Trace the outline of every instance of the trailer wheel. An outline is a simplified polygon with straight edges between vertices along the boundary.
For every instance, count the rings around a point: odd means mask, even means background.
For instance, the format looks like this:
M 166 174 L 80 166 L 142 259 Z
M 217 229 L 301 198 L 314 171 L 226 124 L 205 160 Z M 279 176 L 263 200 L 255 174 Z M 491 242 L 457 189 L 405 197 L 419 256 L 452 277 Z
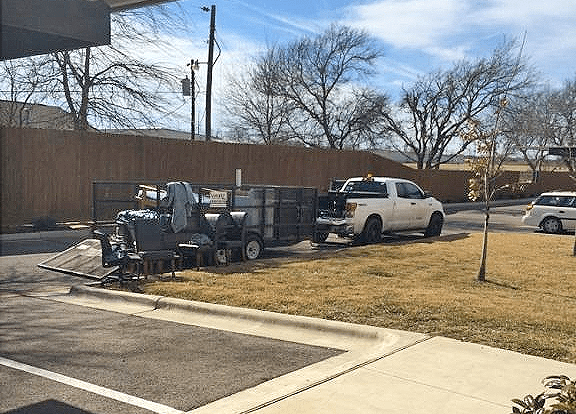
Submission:
M 244 246 L 244 255 L 247 260 L 254 260 L 260 258 L 262 254 L 263 250 L 263 243 L 261 239 L 258 235 L 254 234 L 247 234 Z

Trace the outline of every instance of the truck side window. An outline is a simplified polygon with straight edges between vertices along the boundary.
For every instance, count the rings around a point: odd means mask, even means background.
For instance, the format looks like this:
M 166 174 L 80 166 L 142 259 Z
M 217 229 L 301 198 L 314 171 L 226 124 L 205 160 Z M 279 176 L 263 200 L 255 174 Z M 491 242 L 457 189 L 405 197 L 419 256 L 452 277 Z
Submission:
M 424 195 L 419 188 L 414 185 L 415 184 L 400 182 L 402 183 L 396 183 L 397 194 L 399 198 L 418 199 L 425 199 Z
M 574 198 L 572 197 L 559 197 L 558 204 L 559 207 L 572 207 Z

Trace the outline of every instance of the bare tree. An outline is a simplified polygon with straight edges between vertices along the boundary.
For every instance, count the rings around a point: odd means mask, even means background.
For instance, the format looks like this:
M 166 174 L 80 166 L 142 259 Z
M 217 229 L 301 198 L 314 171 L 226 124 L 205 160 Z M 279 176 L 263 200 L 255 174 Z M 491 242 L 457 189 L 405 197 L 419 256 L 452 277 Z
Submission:
M 554 137 L 553 142 L 553 146 L 565 146 L 572 147 L 576 146 L 576 80 L 566 82 L 563 88 L 555 93 L 551 97 L 551 105 L 555 114 L 557 123 L 556 126 L 558 130 Z M 563 161 L 570 171 L 576 171 L 575 160 L 570 157 L 566 157 Z
M 228 112 L 236 114 L 236 118 L 258 132 L 259 137 L 265 142 L 290 142 L 314 147 L 353 148 L 373 143 L 375 130 L 382 123 L 383 115 L 388 109 L 386 96 L 362 86 L 363 82 L 374 73 L 373 66 L 376 60 L 382 53 L 375 41 L 364 32 L 346 27 L 333 25 L 323 33 L 315 37 L 305 37 L 286 46 L 271 48 L 265 56 L 257 61 L 255 70 L 251 72 L 247 79 L 237 78 L 231 85 Z
M 256 60 L 255 66 L 250 70 L 231 78 L 223 99 L 223 105 L 229 117 L 230 127 L 237 139 L 249 139 L 251 135 L 256 142 L 262 142 L 266 144 L 275 144 L 290 141 L 290 135 L 288 124 L 289 114 L 292 108 L 288 101 L 278 95 L 277 90 L 278 74 L 276 54 L 276 48 L 270 48 L 266 54 Z M 237 131 L 244 131 L 240 136 Z
M 548 154 L 549 148 L 555 146 L 568 147 L 576 145 L 576 81 L 567 81 L 562 89 L 536 91 L 520 99 L 513 101 L 509 108 L 503 116 L 504 133 L 534 173 L 540 171 L 543 163 Z M 570 172 L 575 170 L 574 160 L 567 156 L 563 161 Z
M 358 121 L 362 119 L 374 119 L 375 115 L 366 113 L 364 118 L 359 100 L 364 101 L 365 93 L 354 92 L 356 84 L 373 74 L 373 65 L 382 52 L 375 42 L 366 32 L 346 27 L 333 25 L 325 32 L 314 38 L 306 38 L 288 45 L 281 53 L 280 94 L 296 108 L 291 117 L 292 130 L 297 140 L 309 146 L 327 146 L 331 148 L 345 148 L 350 141 L 354 142 L 359 138 L 358 133 L 361 125 Z M 366 111 L 375 108 L 371 105 Z
M 88 129 L 90 124 L 100 127 L 133 127 L 154 125 L 166 110 L 168 103 L 166 92 L 176 91 L 175 87 L 178 83 L 176 74 L 159 64 L 144 62 L 133 52 L 140 48 L 169 47 L 162 42 L 160 34 L 178 27 L 182 27 L 181 13 L 174 12 L 173 6 L 158 5 L 145 8 L 125 11 L 112 14 L 112 45 L 60 52 L 28 59 L 29 68 L 20 67 L 21 72 L 36 67 L 43 68 L 37 74 L 43 79 L 41 84 L 34 84 L 31 78 L 24 89 L 37 94 L 42 93 L 46 102 L 66 108 L 73 118 L 75 129 Z
M 490 106 L 493 111 L 490 117 L 483 116 L 484 124 L 479 120 L 472 118 L 468 119 L 461 133 L 463 141 L 475 143 L 477 147 L 479 157 L 474 160 L 472 164 L 473 177 L 469 181 L 469 198 L 474 201 L 484 199 L 484 225 L 481 258 L 476 280 L 482 282 L 486 281 L 486 268 L 489 224 L 491 203 L 496 193 L 507 188 L 514 189 L 520 183 L 499 183 L 498 179 L 502 172 L 502 166 L 511 149 L 510 141 L 503 139 L 502 121 L 505 111 L 509 104 L 509 96 L 519 89 L 511 88 L 516 78 L 522 72 L 522 55 L 525 39 L 520 48 L 519 53 L 511 67 L 511 71 L 506 78 L 507 85 L 503 85 L 501 94 L 492 98 L 497 100 L 496 104 Z
M 554 144 L 559 134 L 559 120 L 555 108 L 553 94 L 548 91 L 536 91 L 524 98 L 511 103 L 508 110 L 502 115 L 503 133 L 507 140 L 514 148 L 515 153 L 519 154 L 535 175 L 542 170 L 543 163 L 548 153 L 548 147 Z
M 40 57 L 41 58 L 27 58 L 2 61 L 0 68 L 0 79 L 3 79 L 0 96 L 3 101 L 2 106 L 2 113 L 0 117 L 0 125 L 11 127 L 22 127 L 27 123 L 28 119 L 26 119 L 29 114 L 30 104 L 35 104 L 43 102 L 46 97 L 46 93 L 41 93 L 53 80 L 50 76 L 46 76 L 45 67 L 50 65 L 49 59 Z
M 478 119 L 490 114 L 498 104 L 500 97 L 505 94 L 512 98 L 533 83 L 532 70 L 523 62 L 518 62 L 513 53 L 516 46 L 516 42 L 509 42 L 494 51 L 490 57 L 480 59 L 474 62 L 463 61 L 448 70 L 435 72 L 418 80 L 412 88 L 404 91 L 404 96 L 400 107 L 401 111 L 397 117 L 389 122 L 389 129 L 398 141 L 397 149 L 415 162 L 418 168 L 436 168 L 452 159 L 466 150 L 472 142 L 460 139 L 462 131 L 470 119 Z

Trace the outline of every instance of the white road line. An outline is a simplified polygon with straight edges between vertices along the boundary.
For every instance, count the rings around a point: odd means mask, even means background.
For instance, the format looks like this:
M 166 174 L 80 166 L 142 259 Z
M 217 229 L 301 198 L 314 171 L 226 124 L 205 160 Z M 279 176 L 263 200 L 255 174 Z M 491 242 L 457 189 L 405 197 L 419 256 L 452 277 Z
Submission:
M 148 410 L 160 414 L 184 414 L 184 412 L 161 404 L 145 400 L 141 398 L 137 397 L 96 385 L 60 374 L 49 371 L 4 358 L 0 356 L 0 365 L 22 371 L 45 378 L 99 395 Z

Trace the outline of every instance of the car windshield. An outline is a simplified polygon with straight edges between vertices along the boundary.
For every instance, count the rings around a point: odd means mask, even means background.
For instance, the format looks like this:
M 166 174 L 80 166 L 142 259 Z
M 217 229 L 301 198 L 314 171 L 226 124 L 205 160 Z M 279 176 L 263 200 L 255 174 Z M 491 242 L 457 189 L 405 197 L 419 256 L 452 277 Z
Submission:
M 574 201 L 575 197 L 573 196 L 548 195 L 543 195 L 536 200 L 534 204 L 537 205 L 547 206 L 568 207 L 575 207 Z

